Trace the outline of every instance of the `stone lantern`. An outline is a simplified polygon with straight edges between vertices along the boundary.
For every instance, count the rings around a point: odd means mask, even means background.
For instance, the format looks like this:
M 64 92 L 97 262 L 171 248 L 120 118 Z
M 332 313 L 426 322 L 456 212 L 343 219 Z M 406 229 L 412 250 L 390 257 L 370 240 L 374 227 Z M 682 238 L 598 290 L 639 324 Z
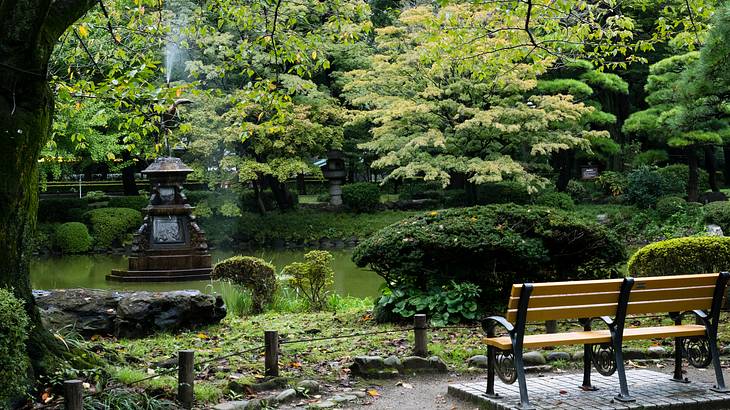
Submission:
M 342 206 L 342 185 L 345 179 L 346 173 L 345 166 L 345 162 L 342 151 L 334 150 L 327 153 L 328 160 L 322 170 L 324 177 L 329 180 L 330 204 L 334 206 Z
M 166 157 L 157 159 L 141 173 L 148 175 L 151 185 L 150 203 L 143 210 L 145 216 L 142 225 L 134 235 L 128 270 L 114 270 L 106 279 L 118 281 L 168 281 L 205 280 L 210 278 L 211 266 L 211 257 L 204 232 L 198 225 L 192 212 L 195 208 L 189 205 L 183 191 L 183 184 L 188 174 L 194 172 L 178 158 Z

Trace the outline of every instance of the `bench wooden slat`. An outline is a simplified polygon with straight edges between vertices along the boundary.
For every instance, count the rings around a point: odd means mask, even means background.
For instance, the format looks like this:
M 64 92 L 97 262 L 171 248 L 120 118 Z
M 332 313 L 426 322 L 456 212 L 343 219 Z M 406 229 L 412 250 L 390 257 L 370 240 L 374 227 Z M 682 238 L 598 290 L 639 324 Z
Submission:
M 612 279 L 610 280 L 593 280 L 562 282 L 550 282 L 533 284 L 533 289 L 532 296 L 538 296 L 561 295 L 591 293 L 617 292 L 623 279 Z M 682 275 L 661 277 L 636 278 L 633 290 L 647 290 L 703 286 L 715 286 L 719 274 L 714 273 L 712 274 Z M 519 297 L 522 288 L 522 284 L 514 284 L 510 293 L 512 297 Z
M 535 308 L 581 305 L 614 304 L 618 302 L 619 292 L 606 292 L 602 293 L 591 293 L 567 295 L 561 295 L 541 296 L 531 297 L 528 309 Z M 695 286 L 691 287 L 661 289 L 641 290 L 633 290 L 630 295 L 630 302 L 680 299 L 712 297 L 714 292 L 714 286 Z M 519 298 L 511 297 L 508 304 L 508 309 L 514 309 L 518 308 Z
M 614 316 L 616 312 L 616 303 L 611 304 L 579 305 L 528 309 L 527 316 L 527 321 L 537 321 L 571 319 L 605 316 Z M 712 303 L 712 297 L 705 297 L 703 298 L 694 298 L 652 301 L 647 301 L 629 302 L 627 309 L 627 314 L 664 313 L 678 311 L 685 311 L 699 309 L 706 310 L 710 308 Z M 517 309 L 508 310 L 506 318 L 511 322 L 516 321 Z
M 608 330 L 597 330 L 588 332 L 571 332 L 550 334 L 528 335 L 524 337 L 524 347 L 534 349 L 549 346 L 564 345 L 587 344 L 610 343 L 610 334 Z M 672 326 L 662 326 L 639 328 L 626 328 L 624 331 L 624 340 L 634 340 L 662 338 L 701 336 L 705 334 L 705 330 L 704 326 L 698 325 L 674 325 Z M 510 338 L 506 336 L 494 338 L 486 339 L 488 344 L 503 350 L 507 350 L 511 348 Z

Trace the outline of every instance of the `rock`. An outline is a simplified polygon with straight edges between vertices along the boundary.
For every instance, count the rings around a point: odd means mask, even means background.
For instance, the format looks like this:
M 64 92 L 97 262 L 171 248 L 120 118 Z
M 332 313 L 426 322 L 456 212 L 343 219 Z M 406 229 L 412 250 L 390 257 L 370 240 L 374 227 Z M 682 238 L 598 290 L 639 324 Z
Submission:
M 584 352 L 585 351 L 581 350 L 576 352 L 572 354 L 572 360 L 577 361 L 582 361 L 584 357 Z
M 330 399 L 332 401 L 339 404 L 339 403 L 343 403 L 357 400 L 358 397 L 354 395 L 350 394 L 345 394 L 343 395 L 337 395 Z
M 528 373 L 547 373 L 552 371 L 553 367 L 549 365 L 538 365 L 536 366 L 526 366 L 525 368 L 525 372 Z
M 379 356 L 358 356 L 353 359 L 354 361 L 353 366 L 357 367 L 360 373 L 366 373 L 370 372 L 374 370 L 381 370 L 385 368 L 384 360 Z
M 384 360 L 384 365 L 389 368 L 397 369 L 398 371 L 402 371 L 403 367 L 401 360 L 398 357 L 394 356 L 390 356 Z
M 656 359 L 663 358 L 667 355 L 666 349 L 660 346 L 652 346 L 647 349 L 647 357 L 652 359 Z
M 596 215 L 596 222 L 600 224 L 605 224 L 609 223 L 609 216 L 606 214 L 600 214 Z
M 240 394 L 251 394 L 251 392 L 259 392 L 284 388 L 286 388 L 288 384 L 288 380 L 283 377 L 278 377 L 259 383 L 243 383 L 234 379 L 228 383 L 227 390 Z
M 524 366 L 536 366 L 545 365 L 547 361 L 541 353 L 537 351 L 531 351 L 524 354 L 523 355 Z
M 699 202 L 705 205 L 712 202 L 718 202 L 727 201 L 728 197 L 724 193 L 720 192 L 709 192 L 702 194 L 699 198 Z
M 368 395 L 364 392 L 360 391 L 354 391 L 350 393 L 358 398 L 366 398 L 367 396 Z
M 444 373 L 448 371 L 448 367 L 446 364 L 440 357 L 436 356 L 433 356 L 428 359 L 429 361 L 430 369 L 435 372 L 437 372 Z
M 552 352 L 548 354 L 546 358 L 547 362 L 560 361 L 569 361 L 571 358 L 570 354 L 566 352 L 562 352 L 558 351 L 556 352 Z
M 487 368 L 488 366 L 488 360 L 487 356 L 483 355 L 476 355 L 474 356 L 473 356 L 467 360 L 467 364 L 471 367 L 483 368 Z
M 646 358 L 646 354 L 643 350 L 639 349 L 631 348 L 625 348 L 627 349 L 623 349 L 623 358 L 626 360 L 631 360 L 644 359 Z
M 310 405 L 309 408 L 316 409 L 328 408 L 332 408 L 337 406 L 337 403 L 334 402 L 330 400 L 324 400 L 324 401 Z
M 317 381 L 311 380 L 303 380 L 297 383 L 296 389 L 301 393 L 312 394 L 318 393 L 320 390 L 320 385 Z
M 285 390 L 280 393 L 275 397 L 275 401 L 281 403 L 289 401 L 294 399 L 297 395 L 297 391 L 294 389 L 290 388 Z
M 428 359 L 416 356 L 410 356 L 412 357 L 407 357 L 402 360 L 402 364 L 404 369 L 410 371 L 419 371 L 428 370 L 430 364 Z
M 155 332 L 170 332 L 217 323 L 225 316 L 226 312 L 222 298 L 204 294 L 198 291 L 149 292 L 123 292 L 93 289 L 61 289 L 49 291 L 34 291 L 34 296 L 40 309 L 44 325 L 50 329 L 55 330 L 65 327 L 72 327 L 84 336 L 103 335 L 111 335 L 123 338 L 135 338 L 144 337 Z
M 706 226 L 706 230 L 709 236 L 720 236 L 720 237 L 724 236 L 723 230 L 722 229 L 719 225 L 713 224 L 709 224 L 707 225 Z
M 259 399 L 251 399 L 247 404 L 245 408 L 245 410 L 259 410 L 263 408 L 268 408 L 268 403 L 265 402 Z
M 245 400 L 240 401 L 234 401 L 222 403 L 213 406 L 213 410 L 245 410 L 249 402 Z

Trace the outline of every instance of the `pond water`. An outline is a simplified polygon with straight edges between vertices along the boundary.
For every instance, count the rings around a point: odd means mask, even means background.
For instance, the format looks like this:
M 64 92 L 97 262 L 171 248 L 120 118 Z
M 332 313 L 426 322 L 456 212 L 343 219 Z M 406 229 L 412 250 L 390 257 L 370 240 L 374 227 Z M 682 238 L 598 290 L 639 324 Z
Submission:
M 190 289 L 195 289 L 205 292 L 220 291 L 220 284 L 216 281 L 201 281 L 156 283 L 114 282 L 106 281 L 105 276 L 113 269 L 118 268 L 127 269 L 127 258 L 120 255 L 67 255 L 69 256 L 35 258 L 31 261 L 30 272 L 31 283 L 34 289 L 85 288 L 124 290 L 141 290 L 160 291 Z M 381 277 L 369 270 L 359 268 L 351 261 L 351 250 L 331 251 L 334 257 L 333 267 L 335 272 L 334 291 L 342 296 L 375 297 L 378 293 L 378 288 L 383 282 Z M 295 261 L 303 261 L 304 250 L 261 250 L 240 252 L 213 251 L 213 264 L 236 254 L 241 254 L 259 257 L 274 264 L 278 272 L 288 264 Z

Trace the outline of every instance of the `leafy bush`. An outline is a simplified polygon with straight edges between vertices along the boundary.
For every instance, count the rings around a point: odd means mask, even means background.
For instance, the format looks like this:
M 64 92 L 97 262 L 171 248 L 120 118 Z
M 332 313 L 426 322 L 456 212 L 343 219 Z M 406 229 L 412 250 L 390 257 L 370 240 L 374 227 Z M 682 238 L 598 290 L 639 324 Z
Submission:
M 626 176 L 620 173 L 612 171 L 606 171 L 597 178 L 596 182 L 603 190 L 605 194 L 616 197 L 622 195 L 626 191 L 628 183 Z
M 439 287 L 433 287 L 425 291 L 419 289 L 409 288 L 392 290 L 388 288 L 384 289 L 383 294 L 376 304 L 375 310 L 378 321 L 389 321 L 387 315 L 392 312 L 403 318 L 409 318 L 419 313 L 425 313 L 434 326 L 442 326 L 459 322 L 476 320 L 480 312 L 478 301 L 481 290 L 478 285 L 468 282 L 457 283 L 452 280 L 450 283 Z
M 334 283 L 334 272 L 331 266 L 334 260 L 333 256 L 329 252 L 325 251 L 316 250 L 306 253 L 304 256 L 305 262 L 294 262 L 284 268 L 283 274 L 291 276 L 289 283 L 296 290 L 300 292 L 306 297 L 310 309 L 315 310 L 322 310 L 327 303 L 328 288 Z
M 730 237 L 716 237 L 693 237 L 677 238 L 650 244 L 642 248 L 631 257 L 628 263 L 628 271 L 631 276 L 657 276 L 687 274 L 708 273 L 730 270 Z
M 666 219 L 677 213 L 684 211 L 687 207 L 687 202 L 683 198 L 674 196 L 666 196 L 661 198 L 657 201 L 656 208 L 658 214 L 662 219 Z
M 224 260 L 215 265 L 212 272 L 212 279 L 227 280 L 237 285 L 246 287 L 251 291 L 252 297 L 252 312 L 256 314 L 263 312 L 268 304 L 272 302 L 277 286 L 274 266 L 259 258 L 244 256 L 235 256 Z
M 439 183 L 427 182 L 412 182 L 402 185 L 399 189 L 398 193 L 399 195 L 399 199 L 403 200 L 420 199 L 430 199 L 423 193 L 437 191 L 443 189 Z
M 105 192 L 101 191 L 88 191 L 85 195 L 84 197 L 88 203 L 102 202 L 106 201 L 110 198 L 109 197 Z
M 95 240 L 96 246 L 103 247 L 109 247 L 122 244 L 127 234 L 138 228 L 142 221 L 142 217 L 141 212 L 133 209 L 125 208 L 101 208 L 87 212 L 85 215 L 88 222 L 91 227 L 91 233 Z
M 380 189 L 375 183 L 359 182 L 357 183 L 347 184 L 342 187 L 342 196 L 343 204 L 355 212 L 372 212 L 377 210 L 380 205 Z
M 628 183 L 626 191 L 629 201 L 641 208 L 651 208 L 655 206 L 659 198 L 666 195 L 674 193 L 672 186 L 665 177 L 649 167 L 641 167 L 634 171 L 628 175 Z
M 567 185 L 566 192 L 572 197 L 575 202 L 588 202 L 591 200 L 591 196 L 589 192 L 584 183 L 578 182 L 580 181 L 570 180 Z
M 657 173 L 665 178 L 667 182 L 667 193 L 685 197 L 687 194 L 687 189 L 689 181 L 689 167 L 684 164 L 675 164 L 657 169 Z M 709 175 L 705 170 L 700 168 L 698 171 L 699 183 L 698 188 L 700 193 L 709 190 Z
M 575 206 L 574 202 L 571 196 L 565 193 L 559 192 L 552 192 L 548 191 L 538 195 L 534 202 L 538 205 L 545 206 L 558 209 L 567 210 L 573 210 Z
M 497 183 L 480 185 L 476 189 L 476 203 L 480 205 L 511 203 L 519 205 L 527 204 L 531 202 L 531 198 L 526 186 L 516 182 L 506 181 Z
M 384 278 L 391 289 L 409 288 L 426 290 L 434 286 L 443 286 L 453 281 L 474 283 L 482 289 L 481 302 L 494 305 L 503 301 L 512 284 L 521 282 L 602 278 L 617 273 L 617 264 L 624 259 L 624 249 L 616 236 L 595 223 L 587 222 L 576 214 L 539 207 L 501 205 L 435 211 L 405 219 L 381 230 L 355 247 L 353 259 L 359 267 L 368 266 Z
M 0 288 L 0 381 L 0 408 L 13 408 L 11 401 L 23 396 L 25 392 L 26 375 L 29 366 L 29 362 L 26 352 L 26 343 L 28 336 L 29 319 L 22 302 L 6 289 Z
M 212 195 L 214 195 L 214 191 L 198 190 L 184 190 L 183 192 L 187 199 L 190 204 L 194 206 L 201 201 L 206 200 Z
M 53 240 L 54 246 L 63 253 L 80 253 L 87 252 L 91 247 L 93 239 L 89 234 L 87 227 L 83 223 L 77 222 L 68 222 L 58 226 L 55 231 Z
M 147 206 L 149 201 L 148 197 L 140 196 L 124 196 L 120 197 L 113 197 L 109 199 L 108 206 L 118 208 L 127 208 L 137 210 L 141 210 Z
M 723 232 L 730 232 L 730 201 L 724 201 L 722 202 L 711 202 L 704 206 L 705 216 L 705 222 L 718 225 L 722 228 Z
M 59 222 L 82 221 L 82 217 L 88 208 L 88 204 L 86 200 L 78 198 L 51 198 L 39 200 L 38 217 L 39 222 Z

